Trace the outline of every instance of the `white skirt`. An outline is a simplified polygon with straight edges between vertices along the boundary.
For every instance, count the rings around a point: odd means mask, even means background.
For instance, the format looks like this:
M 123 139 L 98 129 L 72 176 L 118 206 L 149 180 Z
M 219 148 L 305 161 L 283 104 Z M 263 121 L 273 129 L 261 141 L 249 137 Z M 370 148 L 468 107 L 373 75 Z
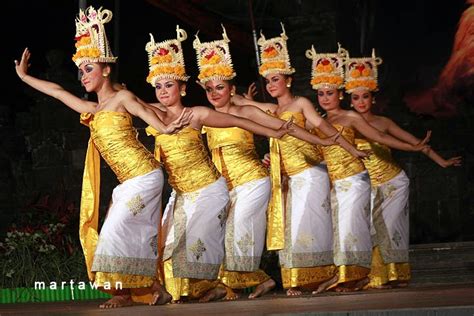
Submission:
M 279 252 L 280 265 L 284 268 L 296 268 L 321 266 L 333 264 L 333 238 L 332 223 L 330 201 L 330 185 L 327 170 L 325 165 L 320 165 L 309 168 L 295 175 L 289 177 L 288 184 L 288 191 L 286 195 L 285 224 L 285 248 Z
M 271 190 L 271 186 L 269 177 L 254 180 L 238 186 L 230 191 L 230 206 L 226 225 L 225 242 L 225 253 L 224 269 L 228 271 L 245 271 L 250 272 L 258 270 L 265 241 L 266 221 L 266 213 L 268 206 Z
M 227 208 L 229 201 L 229 194 L 225 179 L 221 176 L 217 181 L 194 192 L 180 193 L 173 191 L 165 210 L 162 222 L 163 237 L 165 241 L 164 260 L 171 258 L 173 266 L 173 276 L 181 278 L 216 279 L 224 256 L 224 243 L 225 225 L 227 217 Z
M 107 216 L 101 229 L 91 271 L 110 272 L 150 276 L 155 276 L 158 256 L 158 241 L 161 211 L 162 193 L 164 179 L 162 169 L 156 169 L 146 174 L 127 180 L 117 186 L 113 191 L 111 204 Z
M 334 185 L 331 194 L 331 204 L 333 212 L 334 238 L 334 262 L 337 266 L 346 265 L 355 265 L 370 268 L 371 264 L 371 258 L 372 244 L 370 230 L 370 212 L 371 214 L 370 200 L 371 190 L 369 178 L 367 171 L 363 171 L 355 175 L 342 179 L 334 181 Z
M 379 246 L 384 263 L 408 262 L 409 236 L 409 179 L 403 170 L 399 174 L 392 179 L 378 186 L 372 188 L 372 238 L 375 246 Z

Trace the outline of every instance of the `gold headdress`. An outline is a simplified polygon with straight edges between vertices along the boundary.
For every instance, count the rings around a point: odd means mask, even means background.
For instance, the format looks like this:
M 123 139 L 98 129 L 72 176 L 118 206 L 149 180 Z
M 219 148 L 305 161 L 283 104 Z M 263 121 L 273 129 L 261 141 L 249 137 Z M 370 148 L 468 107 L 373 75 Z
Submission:
M 344 63 L 348 53 L 338 42 L 338 49 L 337 53 L 330 53 L 318 54 L 312 45 L 311 49 L 306 51 L 306 57 L 312 60 L 312 77 L 311 82 L 312 88 L 316 90 L 322 88 L 335 88 L 340 89 L 344 87 Z
M 289 55 L 286 42 L 288 38 L 286 35 L 283 23 L 281 23 L 282 31 L 281 36 L 272 38 L 267 40 L 261 31 L 260 37 L 258 40 L 258 44 L 260 47 L 260 52 L 261 64 L 259 68 L 259 73 L 264 77 L 271 73 L 275 73 L 289 75 L 294 73 L 295 69 L 291 67 Z
M 233 68 L 231 56 L 228 43 L 231 42 L 227 36 L 224 26 L 222 26 L 223 30 L 223 39 L 210 42 L 201 43 L 197 35 L 193 43 L 193 46 L 196 51 L 198 67 L 200 72 L 198 76 L 199 81 L 203 84 L 210 80 L 230 80 L 236 76 L 236 74 Z
M 181 42 L 187 39 L 187 33 L 177 25 L 176 29 L 177 33 L 177 38 L 156 43 L 152 34 L 150 32 L 150 40 L 146 45 L 146 51 L 148 52 L 149 68 L 149 74 L 147 77 L 146 81 L 155 87 L 156 81 L 165 78 L 186 81 L 190 78 L 186 75 L 185 68 L 184 59 L 182 51 Z
M 72 59 L 78 67 L 84 62 L 94 62 L 115 63 L 117 58 L 113 56 L 112 52 L 109 45 L 105 31 L 104 24 L 109 22 L 112 18 L 112 12 L 109 10 L 100 8 L 96 11 L 91 5 L 84 11 L 80 10 L 79 15 L 76 19 L 76 33 L 75 37 L 76 43 L 75 45 L 77 50 Z
M 378 85 L 377 81 L 378 77 L 377 66 L 382 63 L 382 59 L 378 57 L 375 57 L 375 51 L 373 48 L 371 57 L 355 58 L 347 58 L 345 65 L 345 86 L 346 92 L 350 94 L 357 89 L 364 89 L 370 91 L 378 91 Z

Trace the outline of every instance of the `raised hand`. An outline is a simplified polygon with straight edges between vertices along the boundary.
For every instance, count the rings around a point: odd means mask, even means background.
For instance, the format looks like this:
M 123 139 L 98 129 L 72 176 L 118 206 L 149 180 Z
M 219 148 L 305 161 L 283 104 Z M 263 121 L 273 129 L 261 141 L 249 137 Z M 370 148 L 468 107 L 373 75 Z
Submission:
M 18 63 L 18 60 L 14 60 L 16 73 L 21 80 L 23 80 L 26 75 L 27 77 L 28 67 L 30 66 L 29 61 L 31 54 L 28 49 L 29 48 L 25 48 L 22 54 L 21 60 Z
M 413 146 L 415 148 L 412 150 L 417 151 L 421 151 L 429 149 L 430 147 L 430 146 L 426 144 L 428 143 L 431 137 L 431 130 L 429 130 L 426 135 L 424 139 L 417 144 Z
M 257 90 L 255 82 L 252 82 L 249 86 L 247 91 L 248 92 L 243 94 L 243 97 L 249 100 L 254 100 L 254 96 L 258 93 Z

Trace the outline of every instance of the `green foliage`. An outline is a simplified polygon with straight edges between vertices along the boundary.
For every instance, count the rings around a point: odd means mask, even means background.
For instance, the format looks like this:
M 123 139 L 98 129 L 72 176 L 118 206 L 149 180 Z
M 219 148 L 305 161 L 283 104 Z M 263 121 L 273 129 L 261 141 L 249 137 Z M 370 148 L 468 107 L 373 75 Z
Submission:
M 68 203 L 62 194 L 52 197 L 48 195 L 38 198 L 36 202 L 29 205 L 17 216 L 15 223 L 10 226 L 5 237 L 0 243 L 0 288 L 34 287 L 34 281 L 51 282 L 57 282 L 73 280 L 78 281 L 87 280 L 87 276 L 84 259 L 78 239 L 77 227 L 78 211 L 72 203 Z

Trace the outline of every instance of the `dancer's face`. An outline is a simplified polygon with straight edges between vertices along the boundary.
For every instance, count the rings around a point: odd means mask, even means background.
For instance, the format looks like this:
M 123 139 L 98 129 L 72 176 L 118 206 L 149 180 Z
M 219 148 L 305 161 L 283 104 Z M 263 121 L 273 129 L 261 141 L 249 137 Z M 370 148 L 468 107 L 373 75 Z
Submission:
M 356 111 L 362 114 L 370 111 L 371 109 L 373 97 L 371 92 L 367 90 L 358 89 L 358 90 L 353 91 L 351 95 L 351 103 Z
M 79 67 L 79 73 L 82 85 L 83 85 L 87 92 L 97 92 L 110 73 L 110 69 L 102 64 L 93 62 L 83 62 Z
M 343 94 L 335 88 L 321 88 L 317 90 L 318 104 L 326 111 L 332 110 L 340 108 L 340 101 L 339 97 Z
M 287 83 L 291 83 L 291 79 L 288 77 L 284 75 L 280 74 L 268 74 L 265 78 L 267 91 L 272 97 L 277 98 L 283 95 L 284 93 L 289 91 L 289 88 L 287 87 Z
M 231 92 L 235 91 L 235 86 L 231 85 L 228 81 L 222 80 L 210 80 L 205 83 L 206 96 L 208 100 L 215 108 L 219 108 L 224 106 L 230 103 L 231 96 Z
M 157 98 L 159 102 L 165 106 L 170 106 L 180 102 L 181 98 L 180 92 L 185 89 L 185 84 L 180 85 L 178 81 L 173 79 L 165 79 L 167 78 L 156 81 L 155 92 Z

